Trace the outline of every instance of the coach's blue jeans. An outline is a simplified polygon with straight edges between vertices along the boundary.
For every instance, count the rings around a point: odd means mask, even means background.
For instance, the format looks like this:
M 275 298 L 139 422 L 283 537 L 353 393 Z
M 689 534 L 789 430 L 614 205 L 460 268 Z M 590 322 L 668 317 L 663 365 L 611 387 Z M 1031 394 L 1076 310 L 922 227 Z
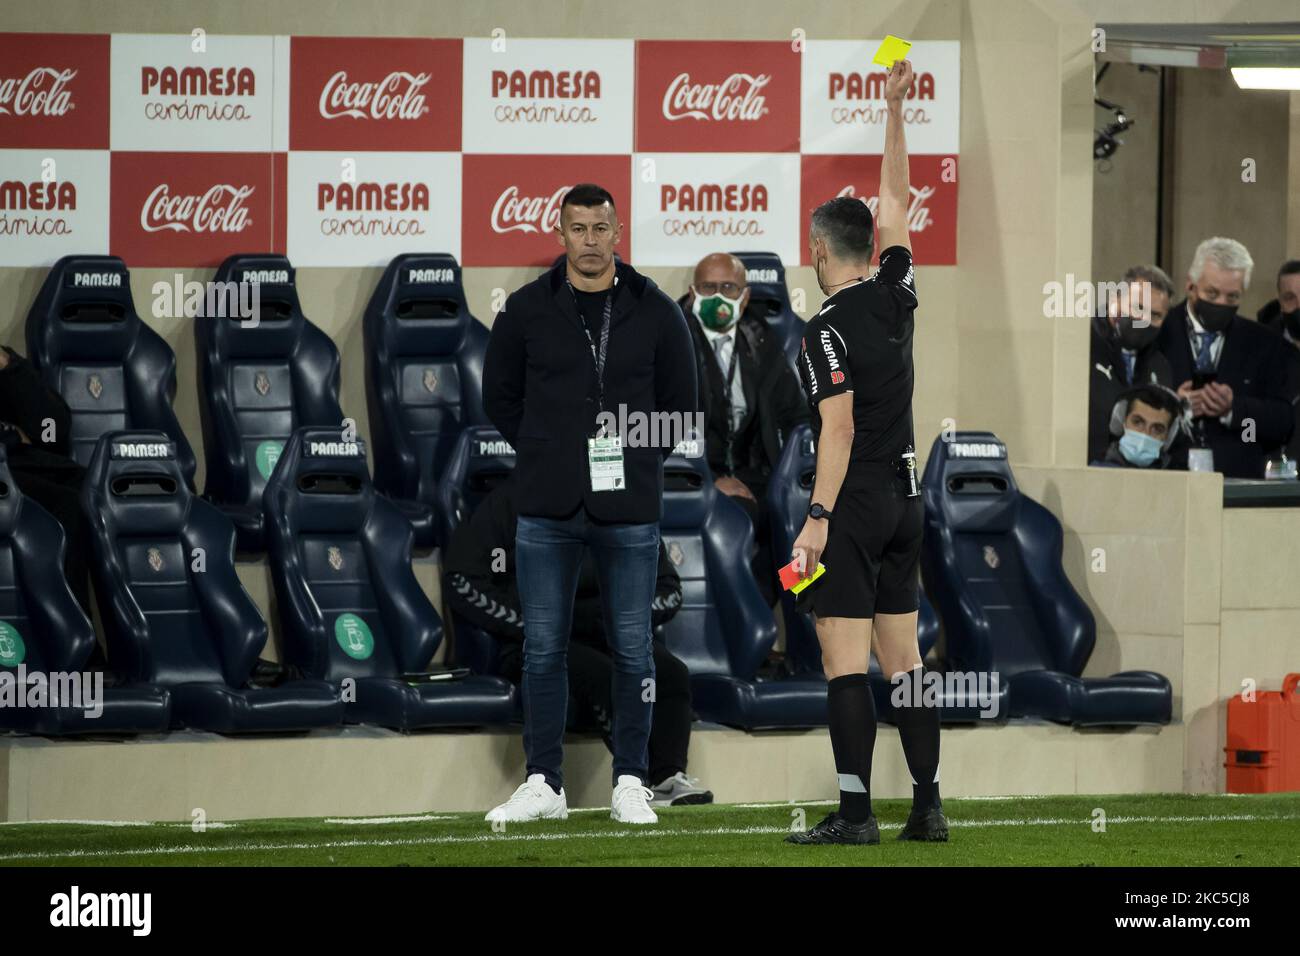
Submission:
M 543 773 L 554 786 L 562 785 L 562 747 L 568 706 L 567 649 L 571 634 L 573 605 L 585 548 L 592 548 L 598 571 L 605 628 L 613 662 L 612 695 L 614 710 L 612 725 L 614 780 L 626 773 L 645 780 L 652 712 L 654 667 L 652 648 L 651 609 L 658 574 L 659 524 L 602 524 L 593 522 L 581 507 L 571 519 L 555 519 L 519 516 L 516 539 L 516 574 L 524 620 L 523 672 L 524 740 L 528 774 Z

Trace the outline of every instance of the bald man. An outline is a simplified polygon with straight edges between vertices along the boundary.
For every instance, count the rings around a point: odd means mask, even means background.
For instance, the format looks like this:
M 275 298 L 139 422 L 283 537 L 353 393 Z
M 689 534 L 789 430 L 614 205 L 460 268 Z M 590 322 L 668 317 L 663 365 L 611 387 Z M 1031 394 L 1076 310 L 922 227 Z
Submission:
M 718 488 L 743 507 L 752 520 L 759 549 L 751 566 L 765 598 L 773 604 L 777 593 L 775 569 L 770 551 L 765 496 L 768 481 L 792 429 L 811 418 L 799 384 L 775 336 L 762 318 L 745 312 L 749 299 L 744 264 L 734 255 L 719 252 L 704 257 L 696 266 L 690 291 L 679 301 L 694 337 L 700 402 L 705 421 L 707 458 Z

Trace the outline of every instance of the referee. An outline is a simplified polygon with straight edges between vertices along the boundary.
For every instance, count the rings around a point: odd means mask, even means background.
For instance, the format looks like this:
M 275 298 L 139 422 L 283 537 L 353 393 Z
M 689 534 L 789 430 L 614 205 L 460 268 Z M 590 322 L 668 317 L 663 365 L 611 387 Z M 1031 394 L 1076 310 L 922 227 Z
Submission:
M 917 641 L 918 567 L 924 513 L 914 466 L 911 403 L 914 383 L 912 345 L 916 298 L 907 221 L 909 178 L 901 104 L 913 81 L 910 62 L 895 61 L 884 87 L 888 111 L 876 221 L 882 249 L 878 271 L 867 279 L 873 252 L 873 224 L 870 209 L 858 199 L 838 196 L 815 209 L 808 244 L 820 287 L 829 297 L 805 329 L 799 369 L 817 437 L 817 466 L 809 514 L 792 551 L 806 578 L 823 562 L 827 572 L 799 595 L 797 607 L 813 614 L 828 683 L 829 727 L 840 792 L 840 807 L 808 831 L 786 837 L 795 844 L 876 844 L 881 839 L 870 801 L 870 776 L 877 721 L 867 673 L 873 643 L 883 671 L 896 679 L 920 680 L 923 671 Z M 948 833 L 938 794 L 939 727 L 937 706 L 896 706 L 897 724 L 913 784 L 913 807 L 899 839 L 945 841 Z

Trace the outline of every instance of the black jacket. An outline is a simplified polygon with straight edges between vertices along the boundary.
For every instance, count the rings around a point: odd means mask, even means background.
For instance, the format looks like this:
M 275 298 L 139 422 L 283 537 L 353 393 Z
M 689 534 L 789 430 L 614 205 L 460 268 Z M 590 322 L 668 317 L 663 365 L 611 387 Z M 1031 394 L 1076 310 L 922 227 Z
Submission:
M 747 413 L 735 436 L 733 451 L 734 470 L 726 467 L 727 401 L 725 380 L 708 339 L 698 321 L 689 312 L 689 295 L 678 300 L 694 338 L 700 408 L 704 416 L 708 463 L 715 476 L 733 475 L 747 485 L 760 501 L 789 434 L 798 425 L 810 421 L 810 414 L 800 386 L 779 342 L 765 321 L 745 312 L 737 327 L 737 371 L 746 399 Z
M 0 438 L 8 448 L 11 458 L 37 449 L 62 456 L 70 455 L 71 416 L 67 404 L 59 394 L 44 383 L 33 365 L 24 357 L 5 346 L 9 362 L 0 372 Z M 18 433 L 18 429 L 27 437 L 26 443 Z M 46 421 L 54 426 L 47 431 Z M 47 434 L 51 441 L 45 442 Z
M 624 448 L 625 490 L 591 492 L 586 442 L 596 429 L 599 393 L 595 368 L 585 328 L 566 283 L 565 262 L 560 263 L 511 295 L 493 325 L 483 368 L 483 398 L 486 415 L 516 450 L 520 514 L 556 518 L 571 516 L 581 504 L 594 519 L 612 522 L 647 523 L 659 520 L 662 512 L 663 463 L 673 446 Z M 605 408 L 617 415 L 622 405 L 626 415 L 671 412 L 683 426 L 688 425 L 697 409 L 694 349 L 686 321 L 676 303 L 647 278 L 622 262 L 616 265 L 617 286 L 612 311 L 605 378 Z
M 1205 422 L 1207 442 L 1213 453 L 1215 469 L 1228 477 L 1263 478 L 1265 461 L 1289 439 L 1293 426 L 1293 409 L 1286 393 L 1286 369 L 1283 343 L 1277 333 L 1237 314 L 1226 330 L 1217 368 L 1217 380 L 1232 387 L 1234 394 L 1231 425 L 1226 427 L 1216 418 Z M 1184 302 L 1172 308 L 1161 328 L 1158 344 L 1170 363 L 1174 388 L 1192 379 L 1195 363 L 1188 337 L 1188 319 Z M 1254 442 L 1243 441 L 1243 421 L 1253 419 L 1255 425 Z
M 1260 324 L 1279 334 L 1285 347 L 1282 349 L 1286 371 L 1285 393 L 1292 405 L 1294 428 L 1285 450 L 1289 458 L 1300 461 L 1300 328 L 1295 325 L 1293 319 L 1290 324 L 1283 318 L 1278 300 L 1274 299 L 1265 305 L 1256 316 Z
M 454 532 L 443 556 L 444 595 L 451 608 L 471 623 L 507 643 L 518 643 L 524 639 L 523 619 L 515 576 L 516 482 L 513 476 L 496 487 Z M 581 568 L 573 610 L 573 637 L 581 642 L 605 646 L 598 576 L 590 551 Z M 661 540 L 655 596 L 651 606 L 653 626 L 657 627 L 671 619 L 682 604 L 681 582 Z M 494 550 L 501 549 L 501 560 L 494 559 Z
M 1126 381 L 1122 348 L 1107 317 L 1099 316 L 1093 318 L 1091 330 L 1088 441 L 1088 463 L 1104 460 L 1112 440 L 1109 425 L 1114 406 L 1124 392 L 1140 384 L 1159 384 L 1172 388 L 1170 364 L 1155 342 L 1137 353 L 1132 384 Z

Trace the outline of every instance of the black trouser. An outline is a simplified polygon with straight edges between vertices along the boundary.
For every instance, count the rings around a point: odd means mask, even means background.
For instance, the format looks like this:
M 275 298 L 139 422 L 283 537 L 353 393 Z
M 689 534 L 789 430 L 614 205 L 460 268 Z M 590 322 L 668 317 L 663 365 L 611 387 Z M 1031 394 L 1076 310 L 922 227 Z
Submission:
M 687 667 L 656 640 L 653 645 L 655 669 L 655 695 L 648 747 L 648 783 L 654 786 L 676 773 L 685 771 L 693 716 Z M 608 650 L 575 639 L 570 641 L 567 652 L 567 665 L 570 697 L 576 706 L 576 715 L 569 729 L 577 731 L 599 730 L 612 753 L 613 664 Z M 517 684 L 522 680 L 522 644 L 508 644 L 501 649 L 499 663 L 501 675 Z

